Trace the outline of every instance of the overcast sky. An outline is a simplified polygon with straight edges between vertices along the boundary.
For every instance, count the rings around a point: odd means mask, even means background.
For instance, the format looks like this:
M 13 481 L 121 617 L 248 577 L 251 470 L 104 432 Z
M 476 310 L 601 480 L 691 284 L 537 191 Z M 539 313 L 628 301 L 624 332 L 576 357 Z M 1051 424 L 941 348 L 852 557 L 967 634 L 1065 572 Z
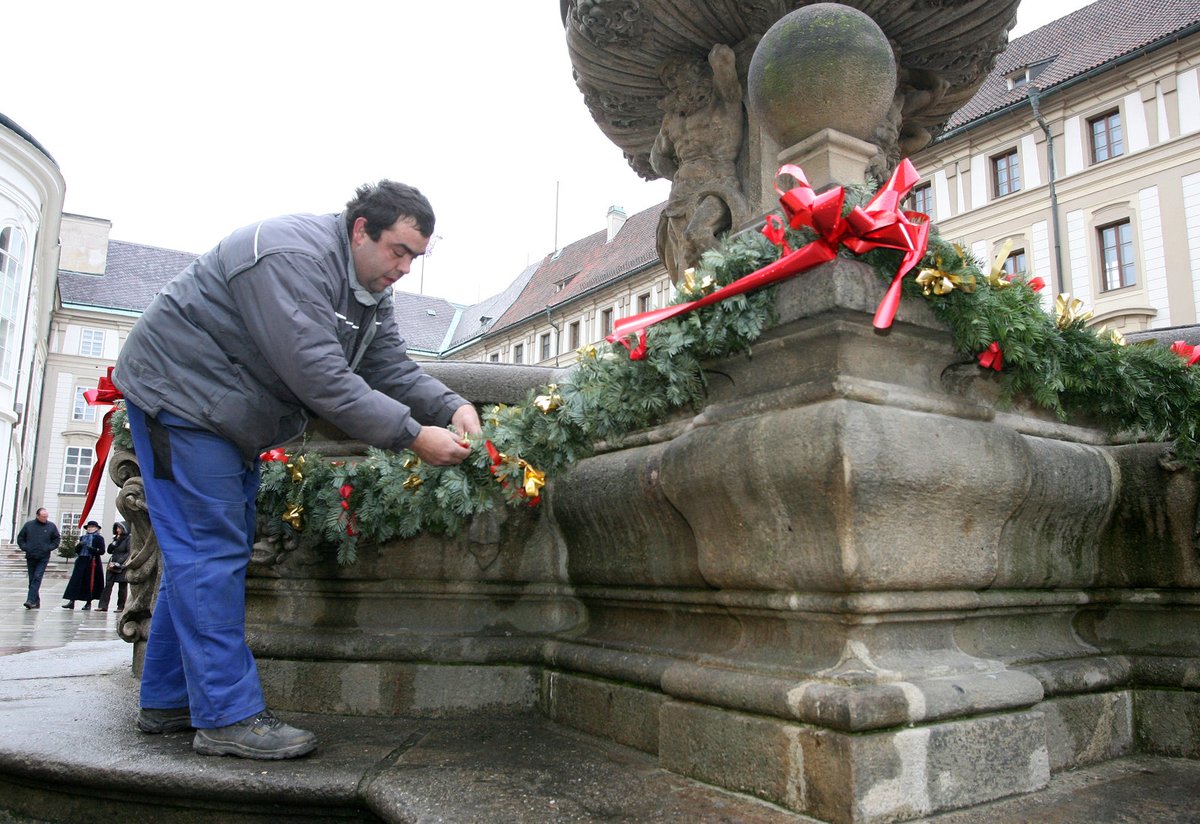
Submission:
M 642 181 L 595 126 L 574 85 L 556 0 L 316 3 L 309 0 L 213 0 L 193 4 L 132 0 L 25 0 L 6 4 L 0 66 L 6 79 L 0 110 L 32 134 L 57 161 L 67 183 L 65 211 L 111 220 L 113 239 L 200 253 L 237 227 L 280 213 L 339 211 L 358 184 L 386 177 L 414 184 L 430 198 L 438 215 L 436 251 L 397 287 L 470 304 L 501 290 L 532 261 L 562 245 L 604 228 L 608 206 L 621 205 L 630 215 L 666 199 L 668 183 Z M 1083 0 L 1024 0 L 1014 37 L 1084 5 Z

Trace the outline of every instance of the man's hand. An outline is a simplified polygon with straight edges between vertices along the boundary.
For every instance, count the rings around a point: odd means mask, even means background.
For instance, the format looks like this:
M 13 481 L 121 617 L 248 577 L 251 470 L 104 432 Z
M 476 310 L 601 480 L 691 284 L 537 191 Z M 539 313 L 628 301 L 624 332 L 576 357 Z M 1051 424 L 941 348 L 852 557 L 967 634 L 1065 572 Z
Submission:
M 473 434 L 482 434 L 482 429 L 481 422 L 477 412 L 473 404 L 467 403 L 455 410 L 452 417 L 451 422 L 458 433 Z
M 428 464 L 439 466 L 457 465 L 469 455 L 470 450 L 464 443 L 463 439 L 446 429 L 437 427 L 422 426 L 421 431 L 409 448 Z

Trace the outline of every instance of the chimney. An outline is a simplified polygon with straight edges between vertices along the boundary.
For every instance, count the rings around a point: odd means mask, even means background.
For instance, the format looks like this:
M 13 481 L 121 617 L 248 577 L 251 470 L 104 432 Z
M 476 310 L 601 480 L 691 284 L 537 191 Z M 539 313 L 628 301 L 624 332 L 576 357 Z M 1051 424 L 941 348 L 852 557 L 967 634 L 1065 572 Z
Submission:
M 627 220 L 627 216 L 623 208 L 619 206 L 614 205 L 609 208 L 607 215 L 607 238 L 606 242 L 611 242 Z

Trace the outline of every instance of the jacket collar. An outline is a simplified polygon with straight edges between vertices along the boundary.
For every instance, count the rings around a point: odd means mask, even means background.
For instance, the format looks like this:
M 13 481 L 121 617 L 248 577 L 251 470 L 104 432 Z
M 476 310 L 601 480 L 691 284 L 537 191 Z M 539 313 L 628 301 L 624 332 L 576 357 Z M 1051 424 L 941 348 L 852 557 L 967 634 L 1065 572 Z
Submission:
M 347 265 L 346 266 L 349 286 L 352 294 L 357 302 L 367 307 L 386 306 L 391 295 L 392 287 L 388 287 L 380 292 L 372 292 L 363 287 L 357 279 L 344 213 L 339 215 L 339 224 L 341 228 L 341 239 Z

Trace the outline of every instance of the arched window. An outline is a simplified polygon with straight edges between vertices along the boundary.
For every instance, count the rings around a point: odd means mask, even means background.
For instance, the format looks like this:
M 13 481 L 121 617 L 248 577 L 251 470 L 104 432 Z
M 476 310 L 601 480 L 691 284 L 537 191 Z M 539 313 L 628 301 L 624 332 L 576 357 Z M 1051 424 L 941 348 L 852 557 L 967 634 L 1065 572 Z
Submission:
M 9 380 L 13 372 L 16 355 L 15 348 L 17 344 L 17 305 L 20 292 L 21 276 L 24 269 L 25 243 L 23 232 L 13 226 L 7 226 L 0 230 L 0 379 Z

